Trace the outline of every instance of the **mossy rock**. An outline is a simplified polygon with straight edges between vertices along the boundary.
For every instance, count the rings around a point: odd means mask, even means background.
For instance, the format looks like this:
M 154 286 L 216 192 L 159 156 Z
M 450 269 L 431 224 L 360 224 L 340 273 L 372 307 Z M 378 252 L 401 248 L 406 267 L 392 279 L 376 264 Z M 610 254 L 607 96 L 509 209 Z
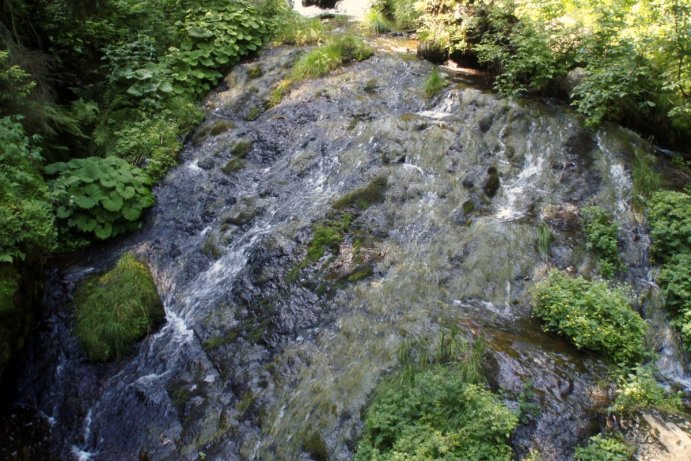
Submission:
M 228 161 L 224 167 L 222 169 L 223 173 L 230 174 L 234 172 L 238 171 L 244 167 L 244 162 L 242 159 L 238 158 L 232 158 L 232 159 Z
M 232 146 L 230 151 L 233 156 L 237 158 L 244 158 L 248 155 L 251 150 L 253 144 L 253 140 L 248 138 L 240 138 L 235 141 Z
M 247 75 L 248 79 L 255 79 L 260 77 L 263 76 L 263 70 L 260 64 L 254 64 L 256 65 L 248 66 L 247 69 Z
M 332 206 L 335 209 L 342 209 L 350 207 L 354 207 L 363 210 L 376 203 L 380 203 L 384 201 L 384 193 L 388 185 L 388 179 L 384 176 L 379 176 L 366 186 L 349 193 L 334 202 Z
M 496 194 L 500 186 L 500 179 L 497 170 L 493 167 L 488 168 L 488 177 L 484 185 L 484 192 L 488 197 L 493 198 Z
M 119 358 L 130 351 L 135 342 L 153 331 L 164 319 L 165 315 L 162 303 L 147 265 L 137 260 L 130 254 L 125 254 L 118 261 L 115 268 L 101 275 L 86 280 L 78 289 L 75 296 L 76 320 L 75 332 L 90 359 L 97 361 L 105 361 L 115 358 Z
M 234 128 L 235 128 L 235 124 L 231 121 L 227 120 L 216 120 L 199 128 L 192 137 L 192 142 L 194 146 L 199 146 L 210 136 L 217 136 Z

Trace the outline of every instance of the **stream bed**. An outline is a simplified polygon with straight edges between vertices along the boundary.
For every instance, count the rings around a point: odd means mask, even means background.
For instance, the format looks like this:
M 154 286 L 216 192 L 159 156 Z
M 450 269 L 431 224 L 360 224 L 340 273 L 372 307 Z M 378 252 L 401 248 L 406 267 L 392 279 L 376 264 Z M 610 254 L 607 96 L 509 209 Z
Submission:
M 297 85 L 278 105 L 263 112 L 263 102 L 299 54 L 298 48 L 278 47 L 266 50 L 254 61 L 238 65 L 206 102 L 207 118 L 181 153 L 179 166 L 156 187 L 157 202 L 140 232 L 80 255 L 77 261 L 52 267 L 46 284 L 45 315 L 24 357 L 17 386 L 23 405 L 37 410 L 49 427 L 47 460 L 321 460 L 311 447 L 316 443 L 338 461 L 352 458 L 369 398 L 382 378 L 395 369 L 400 345 L 454 331 L 472 340 L 481 339 L 488 345 L 486 370 L 493 386 L 503 390 L 507 403 L 513 406 L 528 382 L 533 386 L 538 411 L 520 426 L 511 442 L 519 457 L 536 448 L 546 460 L 572 460 L 573 448 L 598 431 L 603 415 L 602 383 L 609 371 L 599 357 L 580 352 L 556 336 L 543 333 L 530 308 L 529 287 L 553 268 L 588 274 L 596 265 L 586 250 L 579 215 L 581 207 L 597 203 L 612 212 L 620 226 L 625 264 L 630 268 L 623 279 L 639 299 L 655 299 L 646 230 L 631 208 L 630 160 L 651 147 L 633 133 L 614 125 L 592 133 L 583 128 L 580 117 L 558 104 L 508 100 L 457 79 L 433 99 L 426 99 L 421 88 L 433 65 L 382 48 L 371 58 Z M 72 333 L 74 318 L 70 303 L 76 285 L 88 275 L 105 270 L 125 251 L 149 263 L 165 307 L 167 323 L 122 361 L 101 365 L 89 362 Z M 352 233 L 317 263 L 301 268 L 315 226 L 334 216 L 334 201 L 382 177 L 386 178 L 385 199 L 352 216 Z M 637 305 L 652 322 L 665 381 L 690 392 L 688 366 L 679 356 L 659 306 L 650 302 Z M 546 254 L 538 249 L 537 225 L 547 224 L 554 238 Z M 250 147 L 242 159 L 237 153 L 238 143 Z M 352 277 L 365 264 L 366 275 Z

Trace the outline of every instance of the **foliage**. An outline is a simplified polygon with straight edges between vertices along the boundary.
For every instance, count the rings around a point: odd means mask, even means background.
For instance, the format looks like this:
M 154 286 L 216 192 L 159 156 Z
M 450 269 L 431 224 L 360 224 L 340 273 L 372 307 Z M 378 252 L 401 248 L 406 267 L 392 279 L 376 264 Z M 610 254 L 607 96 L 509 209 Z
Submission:
M 656 381 L 653 375 L 653 369 L 649 366 L 645 367 L 640 365 L 618 378 L 616 399 L 613 404 L 609 409 L 610 412 L 621 413 L 630 413 L 650 409 L 655 409 L 670 412 L 674 412 L 679 411 L 682 407 L 680 395 L 667 393 L 663 387 Z
M 38 258 L 51 251 L 55 246 L 56 231 L 46 183 L 37 171 L 41 161 L 41 150 L 35 146 L 39 139 L 26 135 L 19 119 L 4 116 L 0 121 L 0 263 L 10 263 L 20 260 Z
M 605 354 L 616 363 L 635 363 L 646 356 L 646 349 L 644 343 L 647 327 L 646 323 L 631 307 L 623 291 L 617 288 L 611 288 L 604 282 L 591 282 L 580 277 L 572 278 L 558 271 L 551 271 L 547 278 L 534 286 L 531 291 L 535 315 L 543 320 L 543 328 L 563 335 L 571 340 L 578 349 L 587 349 Z
M 447 80 L 441 75 L 437 67 L 434 67 L 432 71 L 426 79 L 423 85 L 423 92 L 426 98 L 430 99 L 435 96 L 445 88 L 448 84 Z
M 443 336 L 438 348 L 431 351 L 426 347 L 405 346 L 399 355 L 405 364 L 413 364 L 413 368 L 406 368 L 381 384 L 374 399 L 367 412 L 362 435 L 355 457 L 355 461 L 374 460 L 446 460 L 463 459 L 486 460 L 512 460 L 512 451 L 507 442 L 510 435 L 518 423 L 518 417 L 504 406 L 498 397 L 484 387 L 476 370 L 478 359 L 472 359 L 467 367 L 462 355 L 471 356 L 476 355 L 477 349 L 453 338 L 445 338 L 452 344 L 446 345 Z
M 587 447 L 577 447 L 575 453 L 574 459 L 577 461 L 626 461 L 631 460 L 636 448 L 628 446 L 620 439 L 599 434 L 590 438 Z
M 6 314 L 14 310 L 16 306 L 15 301 L 15 297 L 19 288 L 20 277 L 16 270 L 12 265 L 5 263 L 0 263 L 0 315 Z
M 505 94 L 519 94 L 531 91 L 544 91 L 558 77 L 566 73 L 569 53 L 562 55 L 553 52 L 556 43 L 562 39 L 561 34 L 546 30 L 544 25 L 532 22 L 528 17 L 518 23 L 512 12 L 492 8 L 489 13 L 490 29 L 473 48 L 480 62 L 489 66 L 498 74 L 495 83 L 495 88 Z
M 682 340 L 687 350 L 691 352 L 691 251 L 687 248 L 686 252 L 678 254 L 668 259 L 661 269 L 659 276 L 657 280 L 661 287 L 665 300 L 666 307 L 674 316 L 673 324 L 678 328 L 681 334 Z
M 66 163 L 62 162 L 49 165 L 44 169 L 48 175 L 58 174 L 57 178 L 50 182 L 51 193 L 57 206 L 56 215 L 68 227 L 79 232 L 95 235 L 98 239 L 105 239 L 139 227 L 138 221 L 143 211 L 155 203 L 150 188 L 152 181 L 150 177 L 139 168 L 133 167 L 123 160 L 115 157 L 102 158 L 90 157 L 83 159 L 74 159 Z
M 323 40 L 324 28 L 319 18 L 306 18 L 292 11 L 290 14 L 286 14 L 280 22 L 279 28 L 276 34 L 275 41 L 281 44 L 302 46 L 315 44 L 319 44 Z
M 598 260 L 598 265 L 601 275 L 606 278 L 612 278 L 615 273 L 623 268 L 623 266 L 619 252 L 618 239 L 618 226 L 610 217 L 604 209 L 598 206 L 593 206 L 583 209 L 584 223 L 584 228 L 586 236 L 587 248 L 593 252 Z
M 607 2 L 591 0 L 516 1 L 508 0 L 424 0 L 416 3 L 420 15 L 418 31 L 421 39 L 452 53 L 473 54 L 498 75 L 494 83 L 501 92 L 514 95 L 530 92 L 557 94 L 571 98 L 576 109 L 584 115 L 588 125 L 594 127 L 606 120 L 622 122 L 686 149 L 684 142 L 691 134 L 691 40 L 687 37 L 691 18 L 691 4 L 682 0 Z M 585 69 L 584 78 L 563 85 L 567 73 L 578 66 Z M 391 0 L 382 0 L 383 5 L 390 5 Z M 379 9 L 386 13 L 388 6 Z
M 385 25 L 391 29 L 396 28 L 406 30 L 414 29 L 419 25 L 420 16 L 415 6 L 415 0 L 374 0 L 371 4 L 371 12 L 377 15 L 379 19 Z M 373 26 L 373 22 L 368 15 L 368 20 L 371 26 Z M 376 33 L 383 33 L 378 31 L 373 27 Z
M 148 268 L 144 263 L 138 261 L 130 254 L 125 254 L 118 261 L 115 267 L 105 274 L 88 279 L 78 289 L 75 296 L 76 318 L 75 332 L 90 359 L 98 361 L 104 361 L 114 358 L 120 358 L 130 350 L 134 342 L 151 332 L 156 325 L 163 321 L 164 315 L 163 306 Z
M 664 260 L 680 253 L 688 252 L 691 247 L 691 194 L 685 192 L 661 191 L 653 194 L 648 213 L 648 219 L 651 229 L 651 235 L 653 242 L 652 251 L 658 259 Z

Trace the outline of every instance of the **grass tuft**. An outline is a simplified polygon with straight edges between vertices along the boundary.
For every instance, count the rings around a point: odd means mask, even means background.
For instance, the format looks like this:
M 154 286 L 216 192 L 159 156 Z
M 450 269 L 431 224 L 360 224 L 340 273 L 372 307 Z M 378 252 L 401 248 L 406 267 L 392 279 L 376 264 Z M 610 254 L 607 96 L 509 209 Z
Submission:
M 426 98 L 430 99 L 435 96 L 440 92 L 448 85 L 448 81 L 442 76 L 437 67 L 435 67 L 426 79 L 423 85 L 423 91 Z
M 152 331 L 164 318 L 163 306 L 148 267 L 130 254 L 125 254 L 118 261 L 115 268 L 101 275 L 90 278 L 79 287 L 75 296 L 76 315 L 77 319 L 75 332 L 90 359 L 97 361 L 104 361 L 121 357 L 129 351 L 134 343 Z

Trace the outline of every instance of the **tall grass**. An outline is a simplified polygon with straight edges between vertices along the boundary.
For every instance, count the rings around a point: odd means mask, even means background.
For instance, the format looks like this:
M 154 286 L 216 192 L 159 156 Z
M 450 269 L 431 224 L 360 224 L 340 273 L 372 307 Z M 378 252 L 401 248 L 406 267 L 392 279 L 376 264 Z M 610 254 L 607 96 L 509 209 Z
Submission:
M 430 99 L 435 96 L 440 92 L 448 85 L 448 81 L 442 76 L 437 67 L 435 67 L 426 79 L 423 85 L 423 92 L 426 98 Z
M 130 254 L 125 254 L 118 261 L 115 268 L 104 274 L 90 278 L 79 287 L 75 296 L 76 315 L 77 319 L 75 332 L 90 359 L 98 361 L 105 361 L 114 357 L 119 358 L 128 352 L 135 342 L 149 333 L 164 319 L 163 306 L 148 268 L 145 264 L 137 260 Z

